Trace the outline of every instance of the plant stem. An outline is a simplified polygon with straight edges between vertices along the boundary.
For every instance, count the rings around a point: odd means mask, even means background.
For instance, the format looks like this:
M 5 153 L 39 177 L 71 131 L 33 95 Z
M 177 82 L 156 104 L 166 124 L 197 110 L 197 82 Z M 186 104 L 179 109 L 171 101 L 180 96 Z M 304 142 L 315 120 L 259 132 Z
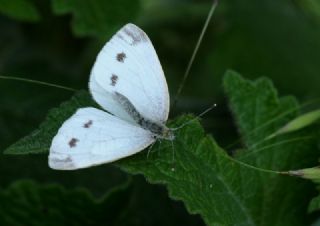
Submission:
M 266 169 L 261 168 L 257 167 L 254 166 L 238 160 L 234 158 L 230 157 L 232 156 L 227 155 L 227 159 L 228 158 L 232 161 L 238 164 L 247 168 L 248 168 L 258 171 L 265 173 L 277 174 L 278 176 L 279 174 L 283 175 L 284 173 L 280 171 L 277 171 Z
M 25 82 L 30 83 L 38 84 L 51 87 L 62 89 L 69 91 L 71 91 L 73 92 L 77 90 L 69 87 L 68 87 L 60 85 L 49 83 L 41 81 L 29 79 L 22 78 L 20 77 L 4 76 L 0 76 L 1 79 L 12 80 Z
M 187 79 L 192 65 L 201 43 L 203 39 L 204 35 L 206 31 L 212 16 L 218 4 L 218 0 L 213 0 L 212 6 L 209 12 L 206 20 L 199 37 L 189 62 L 183 77 L 178 89 L 176 96 L 173 102 L 173 107 L 175 106 L 179 96 L 180 95 L 185 83 Z

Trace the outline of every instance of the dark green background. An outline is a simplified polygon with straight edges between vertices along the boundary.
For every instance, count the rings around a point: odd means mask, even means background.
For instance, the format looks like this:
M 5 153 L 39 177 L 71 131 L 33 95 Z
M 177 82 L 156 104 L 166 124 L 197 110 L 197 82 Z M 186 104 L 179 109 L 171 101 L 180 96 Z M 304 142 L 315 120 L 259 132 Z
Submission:
M 211 1 L 168 1 L 145 0 L 137 1 L 111 1 L 102 5 L 97 1 L 70 1 L 75 3 L 69 13 L 60 6 L 61 1 L 31 1 L 38 13 L 38 17 L 22 17 L 5 11 L 4 1 L 0 1 L 0 75 L 16 76 L 60 84 L 78 89 L 87 89 L 88 78 L 91 67 L 99 50 L 115 31 L 128 22 L 136 23 L 148 34 L 154 45 L 165 72 L 171 96 L 174 97 L 208 12 L 211 6 Z M 320 12 L 310 3 L 317 1 L 253 0 L 228 0 L 221 1 L 212 19 L 177 106 L 171 110 L 171 119 L 184 112 L 198 113 L 204 110 L 214 102 L 218 103 L 218 108 L 206 115 L 202 122 L 207 131 L 213 134 L 220 145 L 227 145 L 236 138 L 236 130 L 227 106 L 222 87 L 222 75 L 230 67 L 248 78 L 256 78 L 266 76 L 272 79 L 280 94 L 292 94 L 303 102 L 319 98 L 320 68 Z M 36 128 L 50 109 L 72 96 L 72 92 L 14 81 L 0 80 L 0 149 L 2 150 Z M 0 187 L 5 188 L 13 182 L 21 179 L 30 178 L 40 183 L 59 183 L 70 189 L 76 187 L 86 187 L 97 197 L 101 197 L 108 189 L 127 180 L 128 176 L 113 166 L 106 165 L 73 172 L 59 172 L 48 169 L 46 156 L 8 156 L 0 155 Z M 126 225 L 202 225 L 201 217 L 188 215 L 182 204 L 168 199 L 165 189 L 161 186 L 150 185 L 140 176 L 134 176 L 129 190 L 130 202 L 127 207 L 131 214 L 126 215 Z M 87 25 L 76 23 L 87 19 L 85 12 L 96 6 L 111 16 L 92 18 Z M 19 15 L 26 12 L 22 9 Z

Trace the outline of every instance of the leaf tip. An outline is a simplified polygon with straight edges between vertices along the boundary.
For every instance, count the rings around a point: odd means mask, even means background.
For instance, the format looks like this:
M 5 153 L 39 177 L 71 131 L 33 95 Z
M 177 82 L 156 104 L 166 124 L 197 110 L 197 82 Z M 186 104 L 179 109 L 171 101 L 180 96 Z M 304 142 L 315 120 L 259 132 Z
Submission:
M 304 179 L 308 179 L 316 182 L 319 181 L 320 181 L 320 166 L 316 166 L 318 167 L 307 168 L 298 170 L 292 170 L 287 172 L 283 172 L 283 174 L 286 174 L 292 176 L 299 177 Z

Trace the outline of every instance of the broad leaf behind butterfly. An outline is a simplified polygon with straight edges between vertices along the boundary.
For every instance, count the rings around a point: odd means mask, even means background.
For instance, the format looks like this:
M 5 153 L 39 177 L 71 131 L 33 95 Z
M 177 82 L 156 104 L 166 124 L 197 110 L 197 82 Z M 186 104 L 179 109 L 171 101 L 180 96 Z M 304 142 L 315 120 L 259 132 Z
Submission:
M 211 203 L 218 205 L 229 206 L 236 213 L 238 208 L 242 208 L 242 203 L 233 204 L 238 198 L 239 194 L 230 191 L 234 189 L 231 184 L 239 175 L 232 172 L 239 172 L 239 166 L 230 161 L 223 150 L 219 148 L 211 137 L 205 135 L 199 123 L 195 122 L 193 124 L 184 129 L 180 130 L 178 135 L 174 142 L 175 154 L 175 161 L 172 163 L 172 148 L 170 142 L 163 142 L 160 144 L 156 144 L 148 158 L 146 151 L 119 162 L 118 165 L 127 171 L 133 173 L 143 173 L 150 182 L 166 184 L 173 198 L 184 201 L 191 213 L 200 213 L 207 223 L 218 222 L 251 222 L 252 220 L 245 212 L 238 214 L 226 214 L 224 207 L 219 210 L 212 212 Z M 39 129 L 7 149 L 5 153 L 15 154 L 38 153 L 47 153 L 52 139 L 62 122 L 67 118 L 78 108 L 92 104 L 91 99 L 87 92 L 81 91 L 74 96 L 70 101 L 65 103 L 58 109 L 53 109 L 49 114 L 46 121 L 41 125 Z M 174 124 L 178 124 L 191 120 L 190 116 L 184 116 L 177 120 Z M 230 174 L 222 175 L 229 168 Z M 204 190 L 202 194 L 197 193 L 200 190 Z
M 147 150 L 115 163 L 130 174 L 142 174 L 152 183 L 160 183 L 166 186 L 170 195 L 174 199 L 183 201 L 188 210 L 192 213 L 200 214 L 207 225 L 303 225 L 306 217 L 306 210 L 310 191 L 306 181 L 280 176 L 272 176 L 249 169 L 233 162 L 223 149 L 219 147 L 211 136 L 206 135 L 199 123 L 196 121 L 177 132 L 174 142 L 174 162 L 173 158 L 173 149 L 170 142 L 164 141 L 156 143 L 147 158 Z M 275 90 L 270 82 L 265 79 L 253 83 L 245 80 L 233 72 L 229 72 L 225 79 L 225 86 L 231 103 L 231 107 L 245 141 L 250 150 L 238 153 L 237 158 L 259 167 L 269 167 L 275 169 L 287 169 L 300 168 L 304 165 L 312 164 L 317 143 L 312 139 L 302 140 L 297 143 L 278 145 L 273 148 L 258 152 L 253 148 L 255 142 L 260 142 L 264 136 L 275 131 L 277 126 L 293 118 L 295 114 L 290 115 L 282 121 L 268 126 L 261 131 L 257 130 L 252 137 L 250 131 L 257 129 L 264 123 L 291 109 L 295 110 L 298 106 L 292 98 L 278 99 Z M 35 132 L 8 148 L 6 153 L 15 154 L 38 153 L 47 153 L 52 138 L 63 121 L 69 117 L 77 108 L 92 105 L 92 101 L 87 92 L 79 92 L 68 102 L 62 104 L 60 108 L 51 111 L 44 123 Z M 174 127 L 190 120 L 192 116 L 182 116 L 168 125 Z M 289 136 L 279 137 L 277 141 L 286 140 Z M 309 130 L 304 132 L 311 136 L 313 132 Z M 247 153 L 251 153 L 248 158 Z M 304 162 L 299 161 L 303 158 Z

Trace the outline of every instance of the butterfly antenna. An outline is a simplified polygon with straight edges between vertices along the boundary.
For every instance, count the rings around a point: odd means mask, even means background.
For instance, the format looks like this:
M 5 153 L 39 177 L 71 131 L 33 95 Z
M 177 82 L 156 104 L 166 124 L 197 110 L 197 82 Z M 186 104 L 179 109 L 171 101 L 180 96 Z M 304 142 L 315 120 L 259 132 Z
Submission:
M 75 92 L 77 90 L 69 87 L 68 87 L 60 85 L 49 83 L 41 81 L 28 79 L 23 78 L 19 77 L 7 76 L 0 76 L 0 79 L 12 80 L 25 82 L 30 83 L 38 84 L 51 87 L 62 89 Z
M 194 118 L 183 124 L 176 128 L 175 128 L 170 129 L 174 131 L 182 128 L 196 120 L 197 120 L 210 111 L 217 106 L 217 104 L 213 104 L 213 105 L 204 111 Z
M 201 43 L 210 21 L 215 10 L 218 4 L 218 0 L 213 0 L 212 6 L 209 12 L 204 25 L 201 32 L 195 47 L 185 72 L 180 84 L 173 103 L 173 107 L 176 105 L 178 98 L 179 97 L 181 93 L 185 83 L 189 75 L 190 70 Z

